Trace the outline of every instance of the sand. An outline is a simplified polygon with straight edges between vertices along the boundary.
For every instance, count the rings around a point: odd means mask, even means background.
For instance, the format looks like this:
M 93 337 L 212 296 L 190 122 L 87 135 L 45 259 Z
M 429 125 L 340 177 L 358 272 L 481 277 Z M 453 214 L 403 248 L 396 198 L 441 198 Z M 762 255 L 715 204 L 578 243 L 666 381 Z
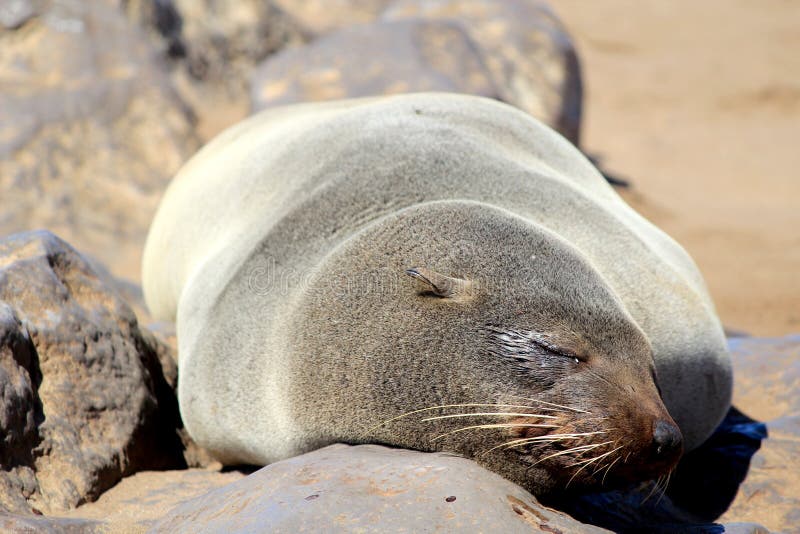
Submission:
M 600 160 L 603 169 L 632 181 L 633 190 L 625 196 L 630 203 L 684 246 L 695 259 L 705 278 L 725 326 L 761 336 L 800 332 L 800 4 L 794 0 L 707 0 L 703 2 L 651 0 L 602 0 L 552 0 L 552 5 L 575 38 L 582 61 L 586 93 L 583 147 Z

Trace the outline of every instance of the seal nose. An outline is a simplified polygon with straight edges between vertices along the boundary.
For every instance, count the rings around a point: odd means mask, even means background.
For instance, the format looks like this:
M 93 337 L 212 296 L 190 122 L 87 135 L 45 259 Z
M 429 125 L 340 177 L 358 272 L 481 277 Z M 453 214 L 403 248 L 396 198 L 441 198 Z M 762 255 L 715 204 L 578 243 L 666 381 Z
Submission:
M 663 420 L 658 420 L 654 423 L 653 434 L 653 444 L 654 452 L 657 457 L 667 458 L 682 448 L 682 436 L 679 429 L 674 423 Z

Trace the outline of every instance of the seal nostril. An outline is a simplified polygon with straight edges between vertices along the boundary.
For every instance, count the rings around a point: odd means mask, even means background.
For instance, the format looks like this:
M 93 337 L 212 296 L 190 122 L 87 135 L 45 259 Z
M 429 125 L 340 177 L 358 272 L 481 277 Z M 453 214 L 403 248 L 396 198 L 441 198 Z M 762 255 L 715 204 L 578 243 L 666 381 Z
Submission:
M 656 455 L 662 456 L 670 454 L 681 447 L 682 443 L 682 437 L 680 431 L 675 424 L 664 420 L 659 420 L 654 423 L 653 434 L 653 444 Z

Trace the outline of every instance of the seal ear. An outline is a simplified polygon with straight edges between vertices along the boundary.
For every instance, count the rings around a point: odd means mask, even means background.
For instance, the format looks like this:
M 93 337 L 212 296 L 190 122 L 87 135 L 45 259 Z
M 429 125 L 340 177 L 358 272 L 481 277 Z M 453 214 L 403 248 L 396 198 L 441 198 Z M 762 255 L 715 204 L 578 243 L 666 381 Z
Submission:
M 453 298 L 461 296 L 467 296 L 471 285 L 469 281 L 464 279 L 446 276 L 427 268 L 419 267 L 414 267 L 405 271 L 405 273 L 421 282 L 425 286 L 425 290 L 430 292 L 437 296 L 444 298 Z

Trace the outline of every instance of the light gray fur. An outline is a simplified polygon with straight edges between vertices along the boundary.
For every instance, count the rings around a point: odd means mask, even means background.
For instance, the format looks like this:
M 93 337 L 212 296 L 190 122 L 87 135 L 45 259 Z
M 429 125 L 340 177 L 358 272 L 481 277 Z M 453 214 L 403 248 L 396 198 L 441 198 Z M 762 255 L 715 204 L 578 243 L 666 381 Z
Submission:
M 152 226 L 144 253 L 143 284 L 148 305 L 156 318 L 178 322 L 180 407 L 189 434 L 228 463 L 268 463 L 336 441 L 380 441 L 426 449 L 425 440 L 383 429 L 370 436 L 360 432 L 404 412 L 440 403 L 497 400 L 500 388 L 524 394 L 511 372 L 472 347 L 480 346 L 480 323 L 490 319 L 537 332 L 548 331 L 605 356 L 619 381 L 630 375 L 631 387 L 644 383 L 650 342 L 665 403 L 683 433 L 686 450 L 704 441 L 724 416 L 731 399 L 731 370 L 724 336 L 702 278 L 689 256 L 678 244 L 627 206 L 576 148 L 530 116 L 507 105 L 477 97 L 432 93 L 300 105 L 264 111 L 222 133 L 184 166 L 167 191 Z M 443 300 L 419 295 L 419 281 L 403 273 L 414 266 L 428 268 L 473 282 L 477 296 Z

